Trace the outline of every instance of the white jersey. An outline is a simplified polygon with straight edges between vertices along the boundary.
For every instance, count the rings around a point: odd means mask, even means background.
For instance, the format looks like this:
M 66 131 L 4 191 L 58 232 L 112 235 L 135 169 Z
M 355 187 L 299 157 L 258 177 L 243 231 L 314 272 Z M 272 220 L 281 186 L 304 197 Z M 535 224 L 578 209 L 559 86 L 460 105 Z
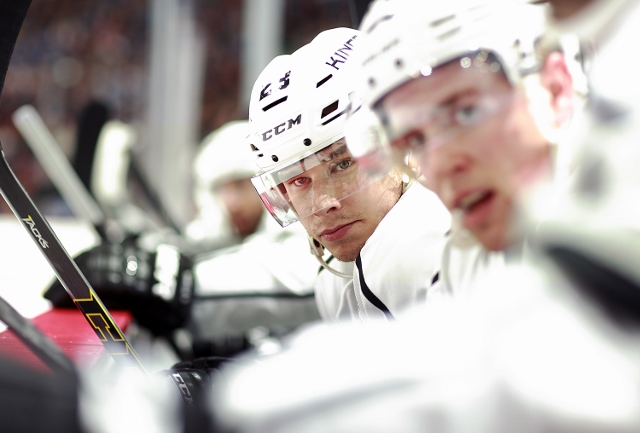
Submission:
M 415 183 L 408 188 L 396 204 L 385 216 L 364 246 L 355 262 L 347 263 L 338 262 L 335 266 L 354 275 L 351 279 L 340 278 L 326 271 L 320 272 L 316 286 L 316 299 L 320 313 L 325 321 L 335 321 L 349 319 L 363 323 L 376 318 L 395 318 L 398 313 L 407 307 L 425 302 L 427 289 L 438 272 L 447 232 L 450 228 L 451 220 L 449 212 L 435 194 Z
M 427 302 L 432 302 L 469 297 L 477 291 L 478 281 L 483 281 L 491 277 L 493 273 L 502 271 L 505 266 L 505 256 L 503 252 L 492 252 L 485 249 L 478 243 L 465 247 L 458 247 L 453 240 L 449 237 L 443 250 L 442 263 L 439 274 L 427 292 Z
M 320 318 L 314 299 L 314 284 L 319 264 L 309 252 L 309 247 L 306 233 L 301 225 L 293 225 L 283 229 L 270 218 L 273 228 L 251 236 L 242 244 L 199 256 L 194 266 L 194 272 L 196 284 L 193 311 L 193 331 L 197 339 L 210 339 L 221 338 L 231 335 L 242 335 L 252 328 L 263 326 L 281 332 L 288 332 L 301 324 Z
M 325 269 L 320 269 L 317 280 L 315 284 L 316 298 L 316 302 L 320 315 L 325 322 L 335 322 L 351 317 L 352 311 L 357 311 L 357 304 L 353 287 L 353 278 L 343 278 L 335 275 Z M 351 275 L 354 273 L 355 262 L 343 262 L 334 258 L 327 263 L 334 269 L 340 272 Z
M 546 273 L 521 268 L 509 270 L 490 284 L 482 295 L 438 306 L 427 314 L 420 307 L 415 313 L 393 323 L 373 323 L 364 327 L 346 323 L 308 328 L 283 343 L 281 352 L 268 356 L 245 358 L 244 362 L 231 365 L 218 377 L 211 406 L 222 426 L 234 432 L 271 433 L 328 431 L 357 433 L 434 431 L 454 433 L 469 432 L 574 432 L 581 431 L 625 433 L 639 430 L 640 370 L 637 330 L 616 328 L 593 311 L 593 307 L 571 296 L 567 281 L 548 277 Z

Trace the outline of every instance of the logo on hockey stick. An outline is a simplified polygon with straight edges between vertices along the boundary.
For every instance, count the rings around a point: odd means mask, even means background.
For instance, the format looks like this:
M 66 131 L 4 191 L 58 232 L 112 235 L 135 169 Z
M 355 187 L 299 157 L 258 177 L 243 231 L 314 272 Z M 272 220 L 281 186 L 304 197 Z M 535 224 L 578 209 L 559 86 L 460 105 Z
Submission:
M 27 218 L 22 218 L 22 220 L 29 228 L 33 235 L 42 247 L 43 248 L 47 248 L 49 247 L 49 243 L 44 239 L 39 231 L 36 227 L 36 223 L 34 222 L 32 218 L 29 214 Z

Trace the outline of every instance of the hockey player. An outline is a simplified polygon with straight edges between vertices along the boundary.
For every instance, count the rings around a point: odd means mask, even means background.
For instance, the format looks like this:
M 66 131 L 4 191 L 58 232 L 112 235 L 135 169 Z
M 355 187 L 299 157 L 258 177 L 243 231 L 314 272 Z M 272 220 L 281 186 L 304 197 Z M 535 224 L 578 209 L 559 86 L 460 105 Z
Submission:
M 299 220 L 308 233 L 312 251 L 326 269 L 320 273 L 315 297 L 322 317 L 329 321 L 350 318 L 362 322 L 376 318 L 390 318 L 407 305 L 423 302 L 426 288 L 437 271 L 445 232 L 450 228 L 450 215 L 433 193 L 413 185 L 398 169 L 385 172 L 375 179 L 366 176 L 347 150 L 344 137 L 347 111 L 353 96 L 356 69 L 353 58 L 358 49 L 359 32 L 345 27 L 321 32 L 313 41 L 292 54 L 275 57 L 254 83 L 249 110 L 250 143 L 260 170 L 253 180 L 256 188 L 269 212 L 283 227 Z M 325 257 L 325 248 L 332 256 Z
M 195 189 L 194 196 L 198 212 L 197 217 L 185 228 L 185 235 L 190 242 L 199 246 L 198 250 L 207 252 L 219 248 L 237 244 L 256 232 L 265 230 L 271 224 L 277 227 L 266 213 L 252 185 L 250 179 L 255 172 L 255 166 L 250 153 L 242 146 L 248 133 L 248 122 L 244 120 L 235 120 L 227 123 L 207 135 L 202 141 L 193 164 Z
M 505 15 L 477 2 L 469 2 L 445 20 L 450 11 L 447 5 L 432 6 L 426 28 L 424 17 L 392 17 L 393 0 L 374 3 L 363 24 L 365 42 L 362 55 L 362 97 L 379 118 L 384 130 L 378 157 L 396 159 L 402 166 L 409 156 L 418 166 L 418 179 L 438 195 L 454 216 L 454 225 L 445 251 L 440 279 L 429 295 L 464 293 L 472 289 L 474 280 L 483 274 L 504 267 L 504 251 L 521 249 L 517 225 L 520 201 L 533 186 L 550 179 L 554 168 L 567 169 L 568 145 L 558 146 L 561 130 L 568 128 L 577 99 L 567 61 L 557 48 L 543 59 L 537 58 L 536 45 L 544 30 L 544 10 L 541 6 L 513 5 L 505 9 L 515 14 L 528 13 L 528 20 L 505 20 Z M 376 158 L 375 153 L 366 155 L 369 159 Z M 530 8 L 526 13 L 517 9 Z

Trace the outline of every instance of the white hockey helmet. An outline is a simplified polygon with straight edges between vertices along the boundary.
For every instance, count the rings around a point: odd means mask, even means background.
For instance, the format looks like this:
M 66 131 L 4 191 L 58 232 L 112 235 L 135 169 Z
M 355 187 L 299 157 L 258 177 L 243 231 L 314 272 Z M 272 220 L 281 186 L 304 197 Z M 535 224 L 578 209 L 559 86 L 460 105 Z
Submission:
M 543 62 L 535 45 L 544 33 L 547 6 L 530 4 L 523 0 L 450 0 L 446 2 L 431 3 L 427 6 L 421 0 L 374 0 L 364 17 L 360 29 L 362 33 L 362 47 L 358 55 L 358 65 L 361 69 L 358 92 L 364 104 L 376 113 L 380 120 L 385 137 L 370 145 L 370 156 L 377 154 L 378 161 L 388 160 L 396 156 L 395 165 L 406 166 L 408 155 L 404 153 L 398 155 L 391 152 L 390 144 L 405 131 L 396 131 L 381 106 L 385 96 L 408 81 L 420 77 L 427 77 L 438 67 L 458 60 L 462 69 L 477 68 L 483 71 L 503 74 L 512 85 L 519 86 L 525 76 L 540 70 Z M 506 108 L 511 99 L 493 100 L 489 92 L 482 105 L 487 116 Z M 416 113 L 420 117 L 431 113 Z
M 422 75 L 429 75 L 433 69 L 450 61 L 483 52 L 491 53 L 510 82 L 519 83 L 520 77 L 540 68 L 541 62 L 536 56 L 535 44 L 545 31 L 546 6 L 532 5 L 522 0 L 451 0 L 444 2 L 431 3 L 427 6 L 421 0 L 376 0 L 365 15 L 360 28 L 363 34 L 363 47 L 359 55 L 367 84 L 361 93 L 366 102 L 372 106 L 390 91 L 407 81 Z M 485 66 L 478 63 L 473 66 Z
M 356 167 L 348 170 L 353 162 L 344 142 L 347 113 L 355 86 L 357 69 L 353 58 L 359 35 L 357 30 L 346 28 L 334 28 L 320 33 L 308 44 L 289 55 L 278 56 L 265 68 L 256 81 L 252 92 L 249 111 L 249 141 L 260 171 L 253 179 L 254 185 L 269 212 L 283 227 L 322 209 L 323 205 L 320 195 L 343 199 L 370 184 L 369 176 L 359 176 Z M 303 173 L 315 168 L 322 172 L 325 179 L 322 183 L 328 188 L 320 192 L 308 187 L 305 192 L 305 207 L 298 201 L 295 209 L 293 197 L 298 193 L 288 186 Z
M 198 152 L 194 160 L 193 167 L 195 175 L 195 198 L 196 204 L 200 210 L 213 205 L 215 201 L 213 196 L 215 188 L 225 182 L 230 181 L 251 178 L 257 170 L 251 152 L 247 149 L 246 142 L 248 131 L 248 120 L 235 120 L 227 123 L 210 133 L 201 141 Z

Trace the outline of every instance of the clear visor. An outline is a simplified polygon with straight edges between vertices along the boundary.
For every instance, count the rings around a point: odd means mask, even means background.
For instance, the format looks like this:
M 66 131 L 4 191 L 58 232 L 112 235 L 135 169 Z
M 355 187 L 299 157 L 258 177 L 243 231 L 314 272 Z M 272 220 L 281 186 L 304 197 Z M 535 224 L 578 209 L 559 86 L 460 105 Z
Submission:
M 378 178 L 394 169 L 398 169 L 412 178 L 418 177 L 417 165 L 411 154 L 403 154 L 393 151 L 388 142 L 382 123 L 375 113 L 363 105 L 360 109 L 350 113 L 348 122 L 345 131 L 348 147 L 360 166 L 360 169 L 373 178 Z
M 362 190 L 389 173 L 379 169 L 374 177 L 362 170 L 346 146 L 345 139 L 341 139 L 311 155 L 282 168 L 256 175 L 252 179 L 253 184 L 268 211 L 283 227 L 314 214 L 326 211 L 345 199 Z
M 503 74 L 501 65 L 491 53 L 481 51 L 457 59 L 440 66 L 434 70 L 427 69 L 415 80 L 422 80 L 418 85 L 414 83 L 409 94 L 409 82 L 393 92 L 376 105 L 374 110 L 381 123 L 384 136 L 366 157 L 371 160 L 391 161 L 395 165 L 424 183 L 429 153 L 446 144 L 454 142 L 471 131 L 481 128 L 500 117 L 515 101 L 515 93 Z M 452 79 L 435 91 L 428 81 L 441 80 L 442 76 L 434 77 L 438 70 L 447 67 L 446 76 Z

